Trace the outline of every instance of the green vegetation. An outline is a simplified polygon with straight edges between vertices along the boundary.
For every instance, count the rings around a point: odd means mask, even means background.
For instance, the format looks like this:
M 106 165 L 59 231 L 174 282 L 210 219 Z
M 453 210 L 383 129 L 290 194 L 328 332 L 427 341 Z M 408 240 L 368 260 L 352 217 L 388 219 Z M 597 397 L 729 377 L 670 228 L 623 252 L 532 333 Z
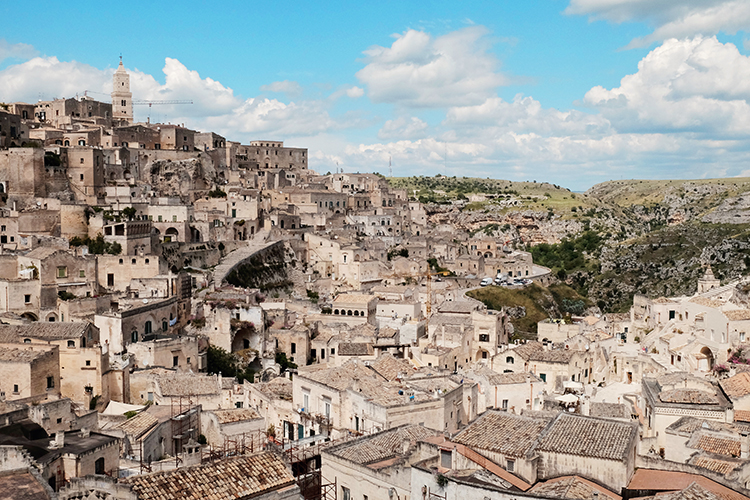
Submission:
M 241 384 L 244 379 L 251 383 L 254 382 L 254 378 L 255 372 L 248 365 L 244 365 L 236 355 L 216 346 L 209 346 L 207 353 L 207 372 L 213 374 L 220 374 L 224 377 L 233 377 L 238 379 Z
M 208 192 L 208 196 L 211 198 L 226 198 L 227 196 L 226 192 L 222 191 L 221 189 L 217 187 L 217 188 Z
M 50 151 L 46 151 L 44 158 L 44 163 L 45 167 L 58 167 L 62 165 L 61 157 L 56 153 Z
M 290 369 L 296 369 L 298 365 L 295 363 L 287 359 L 286 353 L 277 351 L 275 357 L 275 362 L 281 366 L 281 370 L 282 372 L 286 371 Z
M 307 297 L 314 303 L 318 303 L 319 299 L 319 292 L 314 291 L 307 289 L 309 290 L 306 290 Z
M 58 292 L 58 296 L 61 300 L 65 301 L 72 300 L 76 299 L 78 297 L 76 295 L 67 291 L 62 290 Z
M 128 220 L 132 221 L 135 217 L 137 213 L 137 210 L 133 207 L 127 207 L 121 210 L 122 215 L 128 218 Z
M 526 314 L 512 314 L 521 317 L 510 319 L 516 330 L 513 338 L 534 338 L 537 331 L 537 323 L 551 317 L 558 318 L 577 313 L 568 309 L 584 309 L 590 306 L 590 301 L 565 284 L 558 284 L 545 288 L 534 283 L 522 289 L 513 289 L 504 287 L 490 286 L 470 291 L 466 295 L 481 301 L 490 309 L 501 310 L 502 307 L 516 308 L 517 313 L 522 307 Z
M 550 268 L 557 274 L 561 269 L 567 272 L 575 270 L 597 268 L 597 264 L 590 256 L 598 253 L 602 243 L 602 237 L 594 231 L 589 230 L 583 232 L 580 236 L 569 239 L 564 239 L 558 244 L 541 244 L 530 248 L 535 263 Z
M 389 250 L 387 254 L 387 258 L 389 261 L 398 256 L 408 258 L 409 254 L 408 249 L 404 248 L 399 248 L 401 249 L 393 249 Z
M 105 242 L 103 235 L 100 232 L 93 240 L 87 236 L 85 238 L 73 237 L 70 241 L 70 246 L 74 247 L 87 246 L 89 253 L 99 255 L 104 254 L 119 255 L 123 249 L 119 243 Z

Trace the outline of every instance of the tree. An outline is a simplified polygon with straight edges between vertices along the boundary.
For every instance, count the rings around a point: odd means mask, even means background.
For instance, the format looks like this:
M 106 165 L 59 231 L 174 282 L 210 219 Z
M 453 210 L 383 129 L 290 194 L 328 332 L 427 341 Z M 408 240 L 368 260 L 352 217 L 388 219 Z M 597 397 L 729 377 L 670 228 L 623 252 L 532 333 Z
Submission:
M 134 207 L 127 207 L 122 210 L 122 214 L 132 221 L 136 215 L 137 211 Z

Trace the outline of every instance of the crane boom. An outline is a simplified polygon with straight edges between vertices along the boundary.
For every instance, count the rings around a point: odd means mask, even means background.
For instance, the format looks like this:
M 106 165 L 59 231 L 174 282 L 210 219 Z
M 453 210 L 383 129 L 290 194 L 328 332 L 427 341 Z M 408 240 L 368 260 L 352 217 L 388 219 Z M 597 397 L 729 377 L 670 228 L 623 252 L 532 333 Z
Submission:
M 139 100 L 135 100 L 130 103 L 133 105 L 147 105 L 150 107 L 153 105 L 159 105 L 180 104 L 193 104 L 193 101 L 183 100 L 161 100 L 151 101 Z

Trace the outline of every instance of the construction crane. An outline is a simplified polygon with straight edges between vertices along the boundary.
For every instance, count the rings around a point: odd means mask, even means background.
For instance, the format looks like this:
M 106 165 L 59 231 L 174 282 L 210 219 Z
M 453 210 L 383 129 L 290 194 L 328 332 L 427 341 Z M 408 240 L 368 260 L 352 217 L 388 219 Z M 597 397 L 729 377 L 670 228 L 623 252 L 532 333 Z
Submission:
M 149 105 L 149 111 L 147 119 L 150 122 L 150 112 L 152 105 L 175 105 L 188 104 L 192 105 L 194 101 L 184 100 L 156 100 L 152 101 L 144 100 L 134 100 L 130 103 L 133 105 Z

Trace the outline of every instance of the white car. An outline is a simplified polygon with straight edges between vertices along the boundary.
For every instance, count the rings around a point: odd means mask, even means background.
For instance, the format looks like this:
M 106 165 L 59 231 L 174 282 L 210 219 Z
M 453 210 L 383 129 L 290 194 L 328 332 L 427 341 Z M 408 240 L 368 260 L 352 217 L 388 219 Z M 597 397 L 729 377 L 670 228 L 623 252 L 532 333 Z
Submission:
M 487 286 L 493 283 L 493 282 L 492 278 L 488 277 L 486 277 L 480 282 L 480 286 Z

